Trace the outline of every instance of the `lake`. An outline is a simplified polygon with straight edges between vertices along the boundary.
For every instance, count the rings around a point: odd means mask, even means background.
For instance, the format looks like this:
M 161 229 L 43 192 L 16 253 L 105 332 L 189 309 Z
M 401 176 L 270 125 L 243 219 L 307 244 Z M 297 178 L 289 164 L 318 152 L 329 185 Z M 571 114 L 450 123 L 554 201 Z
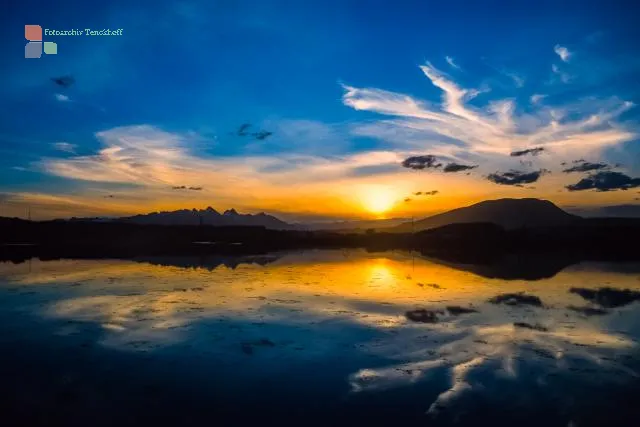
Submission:
M 270 425 L 397 425 L 404 422 L 428 425 L 534 425 L 573 427 L 592 425 L 638 425 L 640 380 L 640 263 L 603 263 L 519 258 L 492 265 L 467 265 L 430 259 L 406 252 L 369 253 L 363 250 L 315 250 L 240 257 L 153 257 L 124 260 L 31 260 L 20 263 L 0 262 L 0 374 L 4 396 L 0 405 L 2 425 L 217 425 L 263 423 Z

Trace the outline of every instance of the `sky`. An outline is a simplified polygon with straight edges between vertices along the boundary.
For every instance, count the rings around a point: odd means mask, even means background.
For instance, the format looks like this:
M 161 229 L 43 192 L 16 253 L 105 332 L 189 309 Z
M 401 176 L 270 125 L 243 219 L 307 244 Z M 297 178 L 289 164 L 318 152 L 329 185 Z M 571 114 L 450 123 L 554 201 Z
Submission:
M 488 199 L 508 197 L 541 197 L 569 209 L 596 209 L 602 206 L 640 203 L 640 29 L 636 20 L 640 5 L 619 1 L 337 1 L 205 1 L 26 1 L 5 5 L 0 20 L 2 66 L 0 76 L 0 215 L 43 219 L 74 216 L 110 216 L 211 206 L 220 211 L 231 208 L 248 213 L 266 211 L 289 221 L 424 216 Z M 26 24 L 57 31 L 122 29 L 122 35 L 45 35 L 43 40 L 58 43 L 58 54 L 24 59 Z M 51 78 L 72 75 L 74 82 L 66 87 Z

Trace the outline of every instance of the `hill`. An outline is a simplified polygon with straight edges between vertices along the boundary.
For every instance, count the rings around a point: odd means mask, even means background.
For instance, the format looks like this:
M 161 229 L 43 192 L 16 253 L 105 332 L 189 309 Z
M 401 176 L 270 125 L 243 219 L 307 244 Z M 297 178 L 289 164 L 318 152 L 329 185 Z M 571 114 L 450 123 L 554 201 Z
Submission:
M 524 227 L 537 227 L 567 225 L 580 221 L 580 217 L 565 212 L 550 201 L 530 198 L 522 199 L 501 199 L 484 201 L 470 206 L 459 208 L 410 223 L 403 224 L 388 230 L 395 232 L 406 232 L 427 230 L 451 224 L 466 223 L 492 223 L 500 226 L 508 230 Z

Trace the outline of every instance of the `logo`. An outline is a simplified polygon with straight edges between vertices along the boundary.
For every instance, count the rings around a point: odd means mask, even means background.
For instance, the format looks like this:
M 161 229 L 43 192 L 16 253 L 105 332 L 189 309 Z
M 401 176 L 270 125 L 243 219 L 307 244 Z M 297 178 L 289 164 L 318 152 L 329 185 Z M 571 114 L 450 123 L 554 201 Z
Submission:
M 54 42 L 43 42 L 43 31 L 41 25 L 25 25 L 25 38 L 28 42 L 25 47 L 25 58 L 41 58 L 43 50 L 45 54 L 57 54 L 57 44 Z

